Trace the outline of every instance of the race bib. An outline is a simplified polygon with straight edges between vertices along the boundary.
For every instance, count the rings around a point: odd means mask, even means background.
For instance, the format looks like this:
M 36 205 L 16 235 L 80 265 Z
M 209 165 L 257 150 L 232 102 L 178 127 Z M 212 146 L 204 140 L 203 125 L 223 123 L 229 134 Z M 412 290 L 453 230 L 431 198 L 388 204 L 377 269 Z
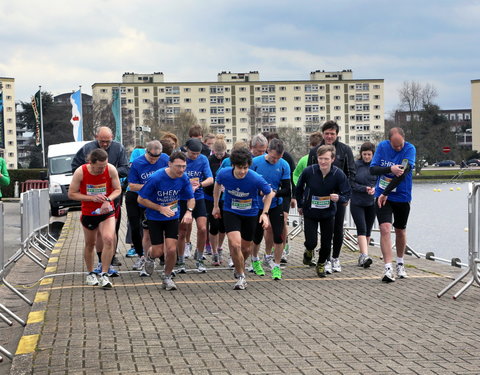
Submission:
M 252 207 L 252 199 L 243 199 L 245 200 L 239 199 L 232 199 L 232 201 L 231 208 L 235 210 L 250 210 Z
M 175 213 L 179 212 L 178 211 L 178 201 L 174 201 L 169 204 L 169 208 Z
M 387 186 L 388 186 L 392 179 L 393 178 L 387 177 L 383 175 L 381 177 L 379 181 L 379 187 L 383 190 L 385 190 Z M 392 190 L 393 192 L 396 191 L 396 188 Z
M 95 195 L 103 194 L 106 195 L 107 193 L 107 187 L 106 183 L 102 183 L 104 184 L 93 185 L 89 184 L 86 185 L 86 195 L 92 196 Z
M 190 182 L 193 188 L 193 186 L 198 186 L 200 183 L 200 181 L 198 177 L 193 177 L 195 178 L 190 178 Z
M 311 207 L 313 209 L 325 209 L 330 207 L 330 196 L 318 197 L 320 196 L 312 196 Z

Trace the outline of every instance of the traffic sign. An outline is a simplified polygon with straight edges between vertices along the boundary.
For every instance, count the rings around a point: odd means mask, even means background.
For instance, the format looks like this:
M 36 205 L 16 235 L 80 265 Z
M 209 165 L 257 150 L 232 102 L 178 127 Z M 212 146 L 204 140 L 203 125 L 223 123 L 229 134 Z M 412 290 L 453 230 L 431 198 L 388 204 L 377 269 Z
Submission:
M 451 149 L 449 146 L 445 146 L 444 148 L 443 146 L 443 150 L 442 148 L 443 153 L 448 153 L 452 150 Z

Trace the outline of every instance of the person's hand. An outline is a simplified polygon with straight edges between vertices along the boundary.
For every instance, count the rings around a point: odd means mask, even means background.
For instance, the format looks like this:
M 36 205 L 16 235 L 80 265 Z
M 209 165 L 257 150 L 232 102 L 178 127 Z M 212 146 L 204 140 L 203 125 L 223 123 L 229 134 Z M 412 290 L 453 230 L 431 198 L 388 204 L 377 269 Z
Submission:
M 268 229 L 270 225 L 268 215 L 264 214 L 262 214 L 259 219 L 259 223 L 261 223 L 264 230 L 266 230 Z
M 157 207 L 159 207 L 158 211 L 163 215 L 167 217 L 173 217 L 175 214 L 171 209 L 169 206 L 164 206 L 160 205 Z
M 380 207 L 380 208 L 384 206 L 387 200 L 387 196 L 386 196 L 382 194 L 382 195 L 379 196 L 377 200 L 378 207 Z
M 333 202 L 337 202 L 339 199 L 339 195 L 337 194 L 330 194 L 330 200 Z
M 403 175 L 404 171 L 404 170 L 402 165 L 395 165 L 391 166 L 391 172 L 397 177 Z
M 106 196 L 102 194 L 99 194 L 91 196 L 91 200 L 94 202 L 99 203 L 107 202 L 106 200 Z
M 112 207 L 110 203 L 111 202 L 109 202 L 105 200 L 100 208 L 100 213 L 102 214 L 106 214 L 113 211 Z
M 298 211 L 299 215 L 303 216 L 303 209 L 302 208 L 298 208 Z
M 369 195 L 374 195 L 375 191 L 375 188 L 373 187 L 367 186 L 366 191 Z
M 191 212 L 187 210 L 184 215 L 181 222 L 183 224 L 191 224 L 193 220 Z
M 213 217 L 217 219 L 221 219 L 221 213 L 219 207 L 215 207 L 217 208 L 213 208 L 212 213 Z

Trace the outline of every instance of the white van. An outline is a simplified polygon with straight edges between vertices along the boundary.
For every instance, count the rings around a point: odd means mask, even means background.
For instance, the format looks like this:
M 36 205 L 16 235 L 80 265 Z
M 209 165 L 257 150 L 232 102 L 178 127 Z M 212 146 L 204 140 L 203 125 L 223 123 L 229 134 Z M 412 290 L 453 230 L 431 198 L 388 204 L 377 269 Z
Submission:
M 60 212 L 60 209 L 68 207 L 78 207 L 81 203 L 78 201 L 69 200 L 68 195 L 68 190 L 73 174 L 71 164 L 78 150 L 91 141 L 85 141 L 81 142 L 69 142 L 51 145 L 48 148 L 48 168 L 49 190 L 51 213 L 52 216 L 59 216 Z

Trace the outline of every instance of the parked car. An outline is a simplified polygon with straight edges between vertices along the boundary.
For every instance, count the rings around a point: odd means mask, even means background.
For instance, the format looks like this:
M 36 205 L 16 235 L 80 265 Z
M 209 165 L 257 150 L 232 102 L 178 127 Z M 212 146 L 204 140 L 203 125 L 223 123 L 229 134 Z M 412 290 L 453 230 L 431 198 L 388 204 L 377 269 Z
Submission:
M 480 159 L 471 159 L 467 160 L 466 164 L 469 166 L 480 166 Z
M 455 161 L 451 160 L 444 160 L 439 162 L 438 162 L 434 164 L 434 166 L 439 167 L 454 167 L 455 165 Z

